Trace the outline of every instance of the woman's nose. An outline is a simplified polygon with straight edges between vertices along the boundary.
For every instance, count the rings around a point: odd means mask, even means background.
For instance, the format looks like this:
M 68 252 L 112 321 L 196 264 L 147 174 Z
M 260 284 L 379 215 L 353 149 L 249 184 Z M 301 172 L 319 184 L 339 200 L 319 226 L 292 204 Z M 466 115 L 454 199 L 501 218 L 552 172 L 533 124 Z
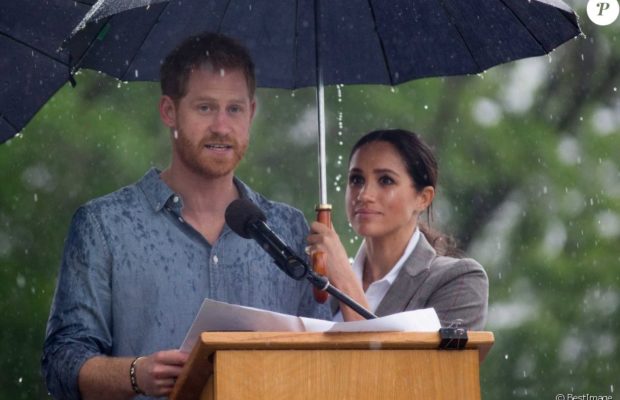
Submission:
M 374 189 L 371 184 L 367 183 L 365 183 L 360 189 L 357 196 L 357 199 L 361 201 L 365 201 L 372 200 L 374 197 Z

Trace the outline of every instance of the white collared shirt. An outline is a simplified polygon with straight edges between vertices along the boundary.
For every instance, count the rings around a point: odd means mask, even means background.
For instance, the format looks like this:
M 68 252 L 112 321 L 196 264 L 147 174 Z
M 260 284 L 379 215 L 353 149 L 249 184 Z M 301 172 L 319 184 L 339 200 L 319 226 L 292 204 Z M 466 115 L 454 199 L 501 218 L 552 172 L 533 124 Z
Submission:
M 371 283 L 365 292 L 366 299 L 369 305 L 369 310 L 374 313 L 398 275 L 404 264 L 411 254 L 419 241 L 420 233 L 417 226 L 403 254 L 400 258 L 387 274 L 381 279 Z M 363 241 L 353 261 L 352 268 L 359 283 L 363 286 L 362 280 L 363 278 L 364 262 L 366 258 L 366 246 L 365 241 Z M 343 317 L 340 310 L 334 316 L 333 321 L 343 321 Z

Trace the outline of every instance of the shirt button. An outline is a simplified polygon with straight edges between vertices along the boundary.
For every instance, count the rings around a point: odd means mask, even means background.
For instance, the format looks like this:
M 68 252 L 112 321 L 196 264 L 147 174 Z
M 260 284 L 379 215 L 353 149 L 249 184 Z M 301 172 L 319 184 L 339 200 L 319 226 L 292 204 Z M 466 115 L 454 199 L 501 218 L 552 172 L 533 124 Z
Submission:
M 217 256 L 218 255 L 214 255 L 212 259 L 215 264 L 217 264 L 219 260 Z
M 179 197 L 175 195 L 173 198 L 173 202 L 176 203 L 180 202 L 179 201 Z

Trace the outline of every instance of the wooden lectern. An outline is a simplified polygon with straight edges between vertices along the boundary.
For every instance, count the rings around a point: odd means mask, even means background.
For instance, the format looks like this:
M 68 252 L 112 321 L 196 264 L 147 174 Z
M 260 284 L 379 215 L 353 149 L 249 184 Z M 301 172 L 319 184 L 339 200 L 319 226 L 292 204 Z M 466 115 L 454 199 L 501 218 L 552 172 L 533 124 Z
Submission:
M 362 399 L 480 399 L 479 365 L 494 342 L 492 332 L 468 332 L 468 340 L 463 350 L 439 350 L 440 334 L 432 332 L 299 333 L 295 332 L 203 332 L 171 394 L 172 400 L 207 399 L 221 400 L 240 399 L 318 399 L 323 400 Z

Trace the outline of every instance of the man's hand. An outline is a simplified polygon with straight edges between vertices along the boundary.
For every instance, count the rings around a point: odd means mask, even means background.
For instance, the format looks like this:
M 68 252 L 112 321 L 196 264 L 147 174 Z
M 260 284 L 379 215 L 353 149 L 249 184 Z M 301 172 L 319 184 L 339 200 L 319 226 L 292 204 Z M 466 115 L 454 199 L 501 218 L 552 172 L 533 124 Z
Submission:
M 178 376 L 180 375 L 182 368 L 190 355 L 176 350 L 167 350 L 154 353 L 148 356 L 138 359 L 135 366 L 137 383 L 140 389 L 148 395 L 157 397 L 169 395 L 170 394 Z
M 128 400 L 135 396 L 131 383 L 129 373 L 130 365 L 134 358 L 130 357 L 118 357 L 96 356 L 87 360 L 80 370 L 78 379 L 81 396 L 85 400 Z M 136 380 L 139 388 L 149 396 L 165 396 L 171 393 L 174 384 L 190 354 L 183 353 L 177 350 L 167 350 L 154 353 L 137 360 L 135 367 Z

